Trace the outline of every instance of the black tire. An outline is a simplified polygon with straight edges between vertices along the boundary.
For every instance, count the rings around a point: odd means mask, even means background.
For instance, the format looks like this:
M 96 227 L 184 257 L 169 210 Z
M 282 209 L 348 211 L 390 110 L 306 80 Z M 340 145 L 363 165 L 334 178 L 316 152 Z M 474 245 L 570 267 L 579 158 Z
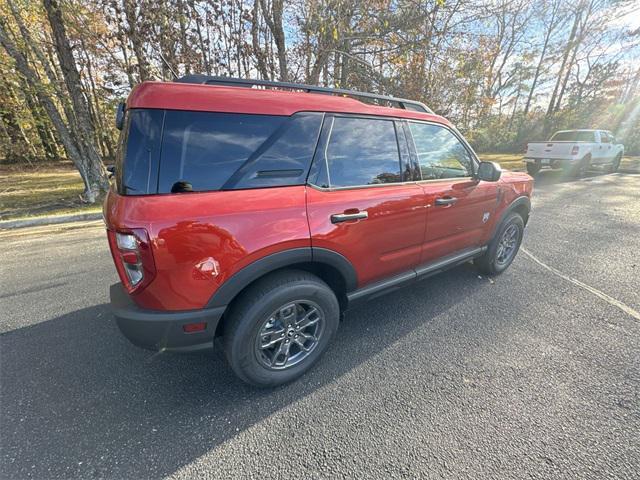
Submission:
M 261 387 L 272 387 L 289 382 L 301 376 L 314 365 L 328 346 L 338 327 L 340 315 L 340 308 L 335 294 L 321 279 L 307 272 L 295 270 L 286 270 L 269 275 L 252 285 L 235 300 L 230 312 L 225 321 L 225 330 L 223 341 L 226 357 L 231 367 L 238 377 L 250 384 Z M 311 336 L 318 334 L 317 341 L 310 346 L 308 353 L 303 345 L 298 345 L 298 335 L 282 322 L 281 313 L 293 305 L 294 310 L 302 312 L 295 315 L 303 315 L 308 301 L 309 308 L 318 310 L 317 330 Z M 289 346 L 287 350 L 285 363 L 289 361 L 289 354 L 295 347 L 303 354 L 302 359 L 291 365 L 266 365 L 268 354 L 276 355 L 285 340 Z M 279 340 L 280 334 L 266 333 L 264 329 L 275 323 L 286 331 L 285 339 Z M 281 342 L 273 350 L 265 348 L 258 343 L 268 339 Z M 278 357 L 281 361 L 285 354 Z
M 533 177 L 534 176 L 541 170 L 541 163 L 539 160 L 534 163 L 530 163 L 528 161 L 526 165 L 527 173 Z
M 621 161 L 621 154 L 618 154 L 614 159 L 609 169 L 610 174 L 611 173 L 614 173 L 618 171 Z
M 591 164 L 591 155 L 587 155 L 580 160 L 580 161 L 569 167 L 568 172 L 570 176 L 577 178 L 584 176 L 588 171 Z
M 523 238 L 524 226 L 524 222 L 521 216 L 516 213 L 510 213 L 501 223 L 498 228 L 494 237 L 489 244 L 486 252 L 480 257 L 473 261 L 479 271 L 487 275 L 498 275 L 507 269 L 516 257 L 518 251 Z M 508 258 L 504 259 L 499 258 L 499 248 L 506 232 L 512 228 L 517 229 L 513 251 L 509 254 Z

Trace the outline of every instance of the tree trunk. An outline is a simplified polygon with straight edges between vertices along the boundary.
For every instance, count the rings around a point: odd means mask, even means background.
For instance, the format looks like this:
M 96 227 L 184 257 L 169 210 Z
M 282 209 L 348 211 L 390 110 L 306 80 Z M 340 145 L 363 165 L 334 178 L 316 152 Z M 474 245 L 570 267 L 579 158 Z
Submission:
M 260 45 L 259 37 L 260 27 L 260 10 L 259 5 L 262 0 L 254 0 L 254 3 L 252 13 L 251 34 L 252 38 L 252 46 L 254 54 L 256 58 L 257 68 L 261 76 L 266 80 L 271 79 L 268 71 L 264 54 Z
M 85 195 L 91 196 L 92 192 L 92 179 L 101 173 L 96 170 L 95 166 L 79 153 L 70 133 L 54 103 L 44 87 L 40 82 L 35 71 L 30 68 L 26 59 L 9 37 L 4 19 L 0 19 L 0 43 L 11 57 L 14 59 L 17 71 L 23 76 L 29 85 L 36 93 L 38 100 L 49 117 L 60 138 L 69 159 L 71 159 L 80 173 L 85 185 Z M 95 197 L 86 199 L 95 201 Z
M 267 7 L 266 0 L 260 0 L 263 13 L 266 22 L 274 38 L 276 44 L 281 81 L 288 81 L 288 74 L 286 54 L 285 36 L 283 26 L 283 0 L 272 0 L 271 13 Z
M 138 32 L 138 16 L 136 12 L 136 4 L 130 0 L 123 0 L 123 6 L 126 19 L 128 24 L 128 28 L 126 34 L 132 44 L 134 53 L 138 62 L 139 82 L 147 81 L 150 77 L 145 54 L 144 53 L 143 41 Z
M 580 19 L 580 10 L 576 11 L 572 28 L 565 48 L 561 65 L 555 85 L 548 107 L 546 115 L 548 119 L 554 111 L 557 97 L 567 62 L 570 54 L 573 48 L 573 46 Z
M 101 191 L 105 192 L 110 188 L 106 170 L 98 153 L 95 143 L 96 137 L 87 101 L 66 32 L 61 11 L 56 0 L 43 0 L 53 35 L 57 55 L 64 79 L 73 107 L 73 112 L 77 120 L 77 129 L 81 137 L 78 141 L 78 145 L 87 165 L 86 171 L 89 176 L 89 190 L 85 193 L 87 201 L 94 203 L 97 194 Z

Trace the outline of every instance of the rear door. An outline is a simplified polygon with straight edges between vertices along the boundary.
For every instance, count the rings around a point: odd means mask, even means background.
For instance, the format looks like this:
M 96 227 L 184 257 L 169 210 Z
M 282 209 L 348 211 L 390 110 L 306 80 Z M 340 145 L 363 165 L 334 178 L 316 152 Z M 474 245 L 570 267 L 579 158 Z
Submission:
M 422 248 L 421 263 L 428 263 L 441 257 L 459 252 L 471 248 L 481 246 L 486 230 L 497 205 L 498 182 L 482 182 L 473 177 L 477 164 L 473 154 L 453 131 L 443 125 L 411 121 L 407 123 L 412 139 L 410 145 L 412 154 L 419 164 L 420 185 L 424 192 L 427 208 L 427 218 L 426 231 Z
M 415 182 L 410 168 L 407 142 L 400 122 L 386 118 L 343 115 L 327 115 L 323 128 L 307 190 L 307 209 L 313 247 L 330 249 L 343 255 L 353 264 L 357 272 L 359 286 L 410 270 L 419 262 L 426 222 L 424 192 Z

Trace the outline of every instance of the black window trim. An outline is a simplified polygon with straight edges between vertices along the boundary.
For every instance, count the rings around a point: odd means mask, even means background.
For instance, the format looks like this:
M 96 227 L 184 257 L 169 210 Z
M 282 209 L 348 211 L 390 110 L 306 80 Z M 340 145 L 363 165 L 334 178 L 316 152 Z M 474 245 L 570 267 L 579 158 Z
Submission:
M 418 171 L 421 177 L 422 172 L 420 168 L 415 141 L 409 125 L 409 123 L 427 124 L 436 126 L 447 130 L 457 138 L 470 156 L 472 163 L 472 170 L 471 175 L 463 177 L 432 179 L 421 179 L 415 181 L 418 183 L 425 183 L 446 182 L 475 179 L 479 167 L 480 161 L 477 155 L 468 143 L 455 127 L 451 127 L 441 123 L 430 121 L 426 121 L 414 119 L 405 119 L 407 124 L 406 130 L 409 135 L 411 140 L 409 143 L 410 151 Z
M 404 175 L 404 169 L 407 164 L 411 164 L 409 142 L 404 131 L 404 138 L 407 143 L 408 157 L 399 144 L 400 140 L 399 129 L 404 118 L 376 115 L 370 115 L 354 113 L 340 113 L 326 112 L 315 154 L 314 154 L 310 171 L 307 181 L 307 185 L 315 189 L 323 191 L 334 191 L 369 188 L 379 188 L 410 184 L 416 181 L 412 179 L 399 182 L 332 187 L 331 184 L 327 158 L 327 151 L 333 128 L 335 118 L 358 118 L 370 120 L 382 120 L 389 121 L 393 123 L 396 140 L 396 147 L 398 151 L 399 163 L 401 175 Z M 324 187 L 318 184 L 318 179 L 323 169 L 326 173 L 329 187 Z

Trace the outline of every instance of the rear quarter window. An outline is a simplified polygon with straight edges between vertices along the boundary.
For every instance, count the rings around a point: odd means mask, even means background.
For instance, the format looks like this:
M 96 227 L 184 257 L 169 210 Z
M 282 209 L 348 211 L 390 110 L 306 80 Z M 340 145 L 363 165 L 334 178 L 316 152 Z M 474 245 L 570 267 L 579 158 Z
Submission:
M 164 128 L 158 193 L 174 193 L 194 191 L 208 191 L 224 189 L 243 189 L 304 184 L 316 144 L 323 117 L 321 113 L 300 113 L 289 117 L 279 116 L 167 111 Z

